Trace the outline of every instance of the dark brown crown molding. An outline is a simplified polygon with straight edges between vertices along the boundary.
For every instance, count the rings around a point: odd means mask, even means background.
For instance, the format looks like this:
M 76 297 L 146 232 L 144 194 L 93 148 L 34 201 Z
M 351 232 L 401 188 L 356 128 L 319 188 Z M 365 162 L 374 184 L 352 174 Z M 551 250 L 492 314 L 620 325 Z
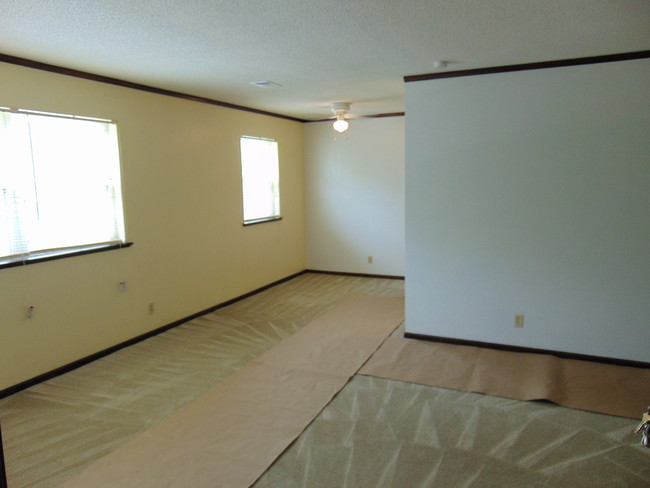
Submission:
M 0 53 L 0 62 L 36 69 L 63 75 L 129 88 L 146 92 L 178 98 L 222 107 L 237 110 L 284 119 L 299 122 L 304 122 L 304 120 L 289 116 L 265 111 L 207 98 L 155 87 L 82 71 L 58 66 L 18 57 Z
M 405 112 L 395 112 L 391 113 L 386 113 L 371 115 L 364 115 L 353 118 L 347 120 L 355 120 L 355 118 L 380 118 L 397 117 L 401 117 L 405 116 Z M 324 122 L 336 120 L 336 117 L 328 117 L 328 118 L 313 120 L 305 120 L 304 123 Z
M 405 112 L 394 112 L 392 113 L 384 113 L 380 114 L 363 116 L 363 117 L 368 118 L 380 118 L 397 117 L 401 117 L 405 116 Z
M 412 82 L 439 79 L 471 76 L 500 73 L 573 66 L 632 60 L 650 58 L 650 50 L 642 51 L 578 58 L 549 61 L 482 68 L 416 75 L 407 76 L 403 77 L 405 82 Z

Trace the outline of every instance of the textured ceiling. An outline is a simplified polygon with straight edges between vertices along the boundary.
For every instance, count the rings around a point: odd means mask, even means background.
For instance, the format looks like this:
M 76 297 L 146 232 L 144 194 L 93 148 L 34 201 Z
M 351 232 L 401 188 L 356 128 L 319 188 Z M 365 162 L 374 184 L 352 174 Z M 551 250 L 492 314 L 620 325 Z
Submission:
M 650 0 L 401 0 L 161 0 L 0 0 L 0 53 L 199 96 L 304 119 L 321 119 L 331 116 L 330 103 L 337 101 L 352 101 L 352 117 L 404 111 L 404 76 L 434 72 L 433 61 L 449 60 L 448 71 L 646 50 L 650 49 Z M 258 80 L 270 80 L 282 86 L 262 89 L 249 83 Z

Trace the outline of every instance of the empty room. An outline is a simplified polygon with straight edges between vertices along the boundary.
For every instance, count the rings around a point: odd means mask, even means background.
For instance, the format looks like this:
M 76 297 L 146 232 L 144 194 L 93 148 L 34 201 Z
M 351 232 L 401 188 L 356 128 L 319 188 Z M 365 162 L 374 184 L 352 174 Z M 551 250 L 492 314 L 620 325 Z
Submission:
M 3 0 L 0 27 L 0 488 L 295 487 L 649 487 L 650 477 L 650 5 L 646 0 L 328 1 L 73 1 Z

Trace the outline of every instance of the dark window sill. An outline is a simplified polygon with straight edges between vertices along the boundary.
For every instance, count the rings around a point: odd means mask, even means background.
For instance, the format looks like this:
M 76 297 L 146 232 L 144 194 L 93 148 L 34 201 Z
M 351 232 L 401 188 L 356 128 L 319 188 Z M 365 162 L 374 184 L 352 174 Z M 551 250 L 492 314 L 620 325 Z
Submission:
M 132 242 L 117 244 L 108 244 L 84 246 L 50 251 L 38 252 L 25 257 L 14 257 L 6 259 L 0 258 L 0 269 L 27 265 L 77 256 L 125 248 L 132 246 Z
M 278 216 L 276 217 L 270 217 L 264 218 L 245 221 L 243 223 L 244 226 L 248 226 L 253 225 L 269 222 L 277 221 L 282 220 L 282 217 Z

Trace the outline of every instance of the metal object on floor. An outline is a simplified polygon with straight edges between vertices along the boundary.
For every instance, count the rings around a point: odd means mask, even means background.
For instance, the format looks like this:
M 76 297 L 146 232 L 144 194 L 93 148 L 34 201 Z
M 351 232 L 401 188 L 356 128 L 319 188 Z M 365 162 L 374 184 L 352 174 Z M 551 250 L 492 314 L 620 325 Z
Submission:
M 650 407 L 648 407 L 648 411 L 644 414 L 640 424 L 635 431 L 635 433 L 642 433 L 642 438 L 641 442 L 644 447 L 650 448 Z

